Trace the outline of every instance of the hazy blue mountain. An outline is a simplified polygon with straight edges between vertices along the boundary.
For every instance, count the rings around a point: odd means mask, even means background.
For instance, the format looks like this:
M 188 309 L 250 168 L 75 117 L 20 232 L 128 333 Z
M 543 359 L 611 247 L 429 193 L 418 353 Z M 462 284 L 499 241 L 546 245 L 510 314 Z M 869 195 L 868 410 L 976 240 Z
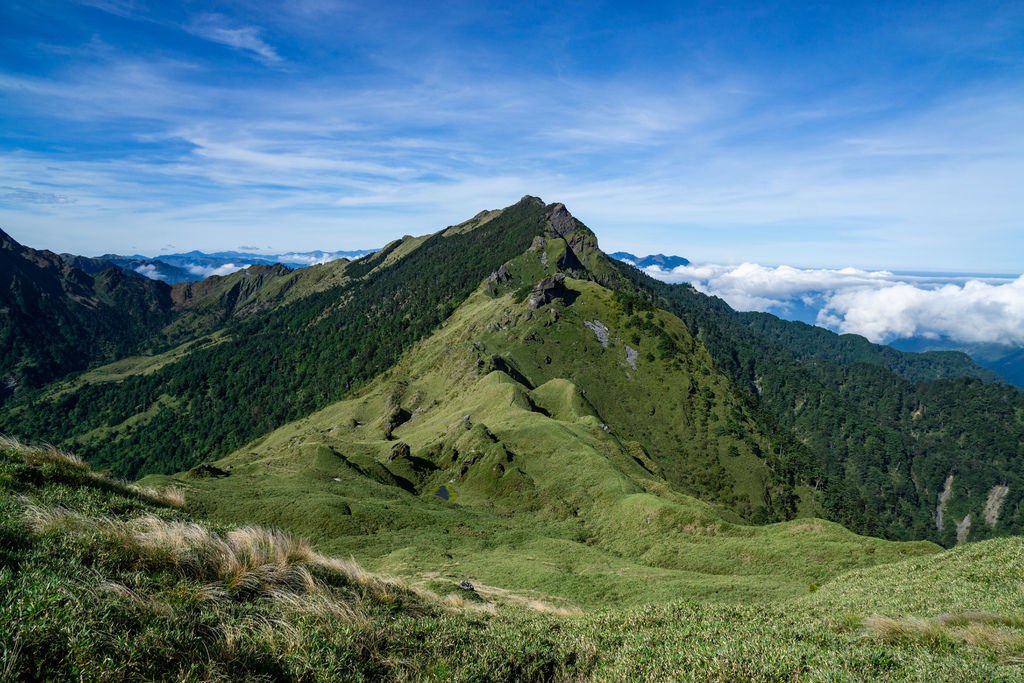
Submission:
M 100 272 L 112 266 L 117 266 L 123 270 L 135 273 L 154 280 L 159 280 L 172 284 L 179 282 L 200 280 L 204 276 L 193 273 L 186 268 L 178 267 L 157 259 L 151 259 L 140 255 L 124 256 L 109 254 L 98 257 L 87 257 L 69 254 L 60 254 L 61 258 L 70 266 L 91 274 Z
M 68 265 L 88 273 L 98 273 L 114 264 L 123 270 L 133 272 L 151 279 L 163 281 L 170 284 L 199 281 L 213 275 L 226 275 L 252 265 L 271 265 L 279 263 L 293 269 L 332 261 L 344 258 L 352 259 L 372 253 L 376 250 L 323 251 L 293 252 L 273 254 L 261 254 L 237 251 L 225 251 L 209 253 L 194 250 L 188 252 L 149 257 L 137 254 L 131 255 L 105 254 L 98 257 L 87 257 L 61 253 L 61 257 Z
M 645 268 L 653 266 L 657 266 L 665 270 L 670 270 L 680 266 L 684 266 L 689 265 L 690 261 L 683 257 L 672 255 L 657 254 L 640 257 L 627 252 L 615 252 L 609 255 L 615 259 L 633 264 L 640 268 Z
M 1024 348 L 1017 346 L 994 344 L 968 344 L 946 339 L 907 338 L 895 340 L 888 345 L 900 350 L 917 352 L 954 350 L 966 353 L 979 365 L 993 371 L 1006 381 L 1020 388 L 1024 388 Z

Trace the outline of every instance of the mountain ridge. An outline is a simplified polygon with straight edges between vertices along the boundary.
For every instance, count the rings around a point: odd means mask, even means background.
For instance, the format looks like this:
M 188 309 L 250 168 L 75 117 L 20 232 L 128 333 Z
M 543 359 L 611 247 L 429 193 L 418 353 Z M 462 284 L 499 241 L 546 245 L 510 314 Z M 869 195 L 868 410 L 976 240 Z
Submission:
M 1020 513 L 1019 422 L 1011 416 L 1020 396 L 955 378 L 978 371 L 943 357 L 906 355 L 847 342 L 825 331 L 808 337 L 788 323 L 743 315 L 685 285 L 667 286 L 602 253 L 595 235 L 563 206 L 528 196 L 506 209 L 482 212 L 467 221 L 420 238 L 405 237 L 362 259 L 289 272 L 255 271 L 211 280 L 183 306 L 176 333 L 181 340 L 197 339 L 159 361 L 130 361 L 109 372 L 87 373 L 81 381 L 0 413 L 0 428 L 65 443 L 126 475 L 169 472 L 222 456 L 291 421 L 305 418 L 387 371 L 407 350 L 439 329 L 481 283 L 540 308 L 578 296 L 566 282 L 592 282 L 614 294 L 609 310 L 630 325 L 624 329 L 598 316 L 567 335 L 579 345 L 588 334 L 620 341 L 626 372 L 633 373 L 651 357 L 664 359 L 692 384 L 692 394 L 675 399 L 680 411 L 670 423 L 692 431 L 669 437 L 648 405 L 609 427 L 631 433 L 633 456 L 666 474 L 677 487 L 716 501 L 738 517 L 767 521 L 818 511 L 863 533 L 956 542 L 954 519 L 981 518 L 986 492 L 995 484 L 1010 486 L 1000 518 L 992 525 L 975 525 L 975 536 L 1005 533 L 1024 523 Z M 546 367 L 557 373 L 575 368 L 573 358 L 549 352 L 539 359 L 525 352 L 538 346 L 526 337 L 480 363 L 506 373 L 531 391 L 551 380 Z M 967 454 L 939 436 L 948 406 L 965 407 L 954 395 L 962 392 L 1007 404 L 1010 417 L 993 431 L 980 429 L 978 409 L 971 406 L 953 422 L 985 463 L 972 468 Z M 610 416 L 619 409 L 602 377 L 584 400 Z M 935 526 L 931 517 L 949 473 L 956 480 L 945 525 Z M 759 484 L 730 472 L 752 456 L 761 463 L 748 472 L 763 471 Z M 687 367 L 704 346 L 712 363 L 703 374 Z M 650 377 L 644 387 L 651 396 L 669 395 Z M 672 457 L 672 443 L 687 443 L 694 442 Z M 79 416 L 71 422 L 57 418 L 71 409 Z M 647 350 L 632 338 L 654 340 Z M 829 434 L 844 435 L 841 444 L 828 439 Z M 826 354 L 800 351 L 807 344 Z M 530 333 L 544 339 L 544 328 Z

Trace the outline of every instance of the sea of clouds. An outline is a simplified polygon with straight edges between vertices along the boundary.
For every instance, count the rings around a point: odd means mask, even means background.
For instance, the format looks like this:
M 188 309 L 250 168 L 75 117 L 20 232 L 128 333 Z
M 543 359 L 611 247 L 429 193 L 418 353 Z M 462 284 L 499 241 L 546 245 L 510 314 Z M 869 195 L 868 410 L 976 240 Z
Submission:
M 219 265 L 186 264 L 185 267 L 190 273 L 204 278 L 212 276 L 225 276 L 233 273 L 248 267 L 251 264 L 244 264 L 226 263 Z
M 652 267 L 643 269 L 652 276 L 672 283 L 687 282 L 702 292 L 720 297 L 737 310 L 771 312 L 786 318 L 804 319 L 839 332 L 859 334 L 878 344 L 908 338 L 946 339 L 965 344 L 986 343 L 1024 346 L 1024 278 L 951 275 L 918 275 L 850 268 L 834 269 L 801 268 L 744 263 L 739 265 L 693 264 L 669 270 Z

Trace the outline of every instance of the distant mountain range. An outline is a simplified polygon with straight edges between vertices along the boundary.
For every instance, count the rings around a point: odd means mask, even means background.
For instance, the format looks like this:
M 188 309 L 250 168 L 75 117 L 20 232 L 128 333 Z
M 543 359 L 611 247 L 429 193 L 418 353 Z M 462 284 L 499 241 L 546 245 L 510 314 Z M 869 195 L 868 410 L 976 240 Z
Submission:
M 344 258 L 353 259 L 372 253 L 376 250 L 325 251 L 293 252 L 274 254 L 261 254 L 237 251 L 227 251 L 208 253 L 195 250 L 187 252 L 163 255 L 152 257 L 141 255 L 129 255 L 107 254 L 97 257 L 86 257 L 61 253 L 62 258 L 70 265 L 87 273 L 98 273 L 113 264 L 124 270 L 134 272 L 154 280 L 159 280 L 170 283 L 198 281 L 213 275 L 226 275 L 252 265 L 266 265 L 281 264 L 293 269 L 325 263 Z
M 685 266 L 690 264 L 689 260 L 680 256 L 659 254 L 650 255 L 639 257 L 627 252 L 614 252 L 609 255 L 618 260 L 626 262 L 639 268 L 644 268 L 656 266 L 665 270 L 670 270 L 680 266 Z

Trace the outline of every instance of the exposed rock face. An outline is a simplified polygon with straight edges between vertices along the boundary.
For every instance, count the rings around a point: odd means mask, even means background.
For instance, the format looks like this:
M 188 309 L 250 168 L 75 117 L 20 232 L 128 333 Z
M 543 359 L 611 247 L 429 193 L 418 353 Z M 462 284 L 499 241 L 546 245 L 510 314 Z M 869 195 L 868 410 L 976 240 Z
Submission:
M 1009 492 L 1009 487 L 1005 485 L 995 485 L 989 492 L 983 512 L 985 522 L 990 528 L 994 528 L 998 522 L 1000 512 L 1003 504 Z
M 945 509 L 952 495 L 952 489 L 954 481 L 954 476 L 951 472 L 947 477 L 945 481 L 943 490 L 939 494 L 935 518 L 937 530 L 941 533 L 943 527 L 944 515 Z
M 411 449 L 407 443 L 399 441 L 392 448 L 388 460 L 390 462 L 394 461 L 400 458 L 408 458 L 411 454 Z
M 967 541 L 970 534 L 972 523 L 972 518 L 971 514 L 967 514 L 961 521 L 956 524 L 957 540 L 958 545 Z
M 534 310 L 559 298 L 564 298 L 568 291 L 565 286 L 565 275 L 561 273 L 557 273 L 552 277 L 541 280 L 534 288 L 529 296 L 527 304 L 530 309 Z
M 626 361 L 629 366 L 635 371 L 637 368 L 638 351 L 627 345 L 625 348 L 626 357 Z
M 607 348 L 609 344 L 609 329 L 599 320 L 594 320 L 592 321 L 584 321 L 584 325 L 589 329 L 593 331 L 598 341 L 603 347 Z
M 504 283 L 510 281 L 512 278 L 506 266 L 504 264 L 495 271 L 488 277 L 488 281 L 498 284 Z
M 582 262 L 586 262 L 586 255 L 598 251 L 598 242 L 594 233 L 576 220 L 569 212 L 563 204 L 557 203 L 552 206 L 547 218 L 554 232 L 565 240 L 573 254 Z

